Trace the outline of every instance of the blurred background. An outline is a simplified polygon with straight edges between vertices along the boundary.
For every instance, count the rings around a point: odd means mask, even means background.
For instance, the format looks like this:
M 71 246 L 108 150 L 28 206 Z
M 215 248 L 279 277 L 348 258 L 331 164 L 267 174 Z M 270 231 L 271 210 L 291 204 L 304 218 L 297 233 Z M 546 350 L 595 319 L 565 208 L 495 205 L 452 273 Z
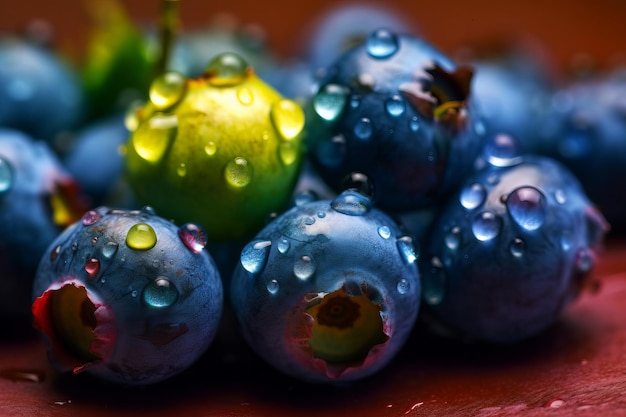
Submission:
M 566 0 L 498 2 L 484 0 L 466 1 L 422 1 L 388 0 L 384 2 L 360 2 L 364 4 L 383 5 L 404 18 L 422 35 L 435 44 L 446 53 L 455 54 L 468 44 L 491 42 L 495 39 L 517 38 L 522 37 L 533 42 L 537 42 L 559 72 L 569 72 L 572 67 L 589 66 L 598 69 L 610 68 L 626 60 L 626 29 L 623 24 L 626 13 L 626 3 L 622 0 L 570 1 Z M 302 1 L 271 0 L 267 1 L 233 0 L 226 2 L 199 0 L 181 0 L 180 7 L 183 29 L 194 29 L 206 24 L 219 13 L 227 13 L 235 16 L 240 24 L 255 24 L 264 31 L 268 46 L 281 57 L 288 57 L 302 47 L 301 40 L 315 20 L 334 7 L 352 3 L 328 0 Z M 57 47 L 79 60 L 90 23 L 84 0 L 59 0 L 55 1 L 27 0 L 16 2 L 2 0 L 0 8 L 0 32 L 21 30 L 36 18 L 50 23 Z M 160 0 L 125 0 L 121 2 L 137 23 L 155 22 L 160 8 Z

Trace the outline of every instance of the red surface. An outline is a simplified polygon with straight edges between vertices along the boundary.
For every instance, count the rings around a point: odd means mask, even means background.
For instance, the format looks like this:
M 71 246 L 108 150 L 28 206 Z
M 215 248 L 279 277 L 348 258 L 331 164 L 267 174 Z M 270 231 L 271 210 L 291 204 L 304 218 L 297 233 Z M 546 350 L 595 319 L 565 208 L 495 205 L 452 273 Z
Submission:
M 598 293 L 584 295 L 555 326 L 539 337 L 514 347 L 502 348 L 462 345 L 437 338 L 418 328 L 399 356 L 382 372 L 366 380 L 350 385 L 336 387 L 307 385 L 282 376 L 266 366 L 237 339 L 224 334 L 205 356 L 190 370 L 162 384 L 139 389 L 110 386 L 84 375 L 59 375 L 49 367 L 43 345 L 32 333 L 0 341 L 0 416 L 170 416 L 329 416 L 358 415 L 362 417 L 439 416 L 626 416 L 626 318 L 624 300 L 626 296 L 626 240 L 610 241 L 595 271 L 602 284 Z

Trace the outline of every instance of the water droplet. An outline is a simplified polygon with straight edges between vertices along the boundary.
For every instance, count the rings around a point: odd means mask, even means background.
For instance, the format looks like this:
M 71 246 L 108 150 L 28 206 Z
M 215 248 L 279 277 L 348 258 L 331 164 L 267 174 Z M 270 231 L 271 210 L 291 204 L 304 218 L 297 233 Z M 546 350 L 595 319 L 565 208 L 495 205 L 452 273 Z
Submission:
M 425 273 L 422 279 L 423 288 L 422 289 L 422 296 L 426 303 L 430 305 L 436 305 L 442 303 L 445 292 L 445 287 L 446 275 L 441 260 L 437 257 L 433 257 L 430 263 L 430 267 L 426 269 Z
M 182 177 L 186 176 L 187 170 L 186 164 L 183 162 L 181 162 L 177 168 L 176 173 L 177 171 L 178 176 Z
M 444 238 L 444 242 L 447 248 L 454 251 L 457 250 L 460 245 L 461 241 L 461 227 L 455 226 L 446 234 Z
M 287 99 L 282 99 L 272 104 L 270 112 L 270 118 L 275 128 L 284 140 L 292 140 L 298 136 L 303 130 L 305 122 L 305 116 L 301 107 L 294 101 Z
M 535 188 L 527 186 L 528 187 L 521 187 L 513 191 L 507 198 L 506 203 L 507 209 L 512 219 L 519 225 L 525 229 L 530 231 L 538 229 L 544 223 L 546 215 L 546 201 L 542 192 Z
M 403 236 L 398 238 L 396 242 L 397 247 L 401 256 L 405 263 L 410 264 L 414 263 L 417 259 L 417 256 L 413 240 L 410 236 Z
M 301 206 L 317 200 L 319 198 L 318 197 L 315 192 L 314 192 L 310 190 L 305 190 L 307 191 L 302 191 L 295 194 L 294 197 L 294 206 Z
M 346 141 L 344 135 L 337 135 L 326 140 L 322 141 L 320 145 L 315 149 L 317 157 L 321 163 L 329 167 L 335 167 L 340 165 L 344 159 L 346 154 Z
M 106 259 L 110 259 L 114 256 L 118 249 L 118 244 L 115 242 L 108 242 L 101 248 L 101 253 Z
M 350 100 L 350 107 L 354 109 L 358 108 L 360 105 L 361 101 L 361 97 L 357 95 L 353 95 Z
M 166 278 L 162 277 L 158 277 L 144 288 L 142 296 L 144 302 L 150 307 L 161 308 L 168 307 L 174 304 L 177 300 L 179 296 L 179 293 L 175 286 Z
M 565 401 L 561 399 L 554 399 L 547 402 L 544 407 L 547 408 L 558 408 L 562 407 L 565 403 Z
M 254 100 L 254 96 L 249 88 L 245 87 L 238 88 L 237 93 L 237 97 L 239 101 L 242 105 L 248 105 L 252 104 Z
M 405 111 L 406 105 L 402 97 L 398 95 L 394 95 L 390 98 L 385 101 L 385 107 L 387 114 L 393 117 L 398 117 L 402 115 Z
M 515 238 L 511 243 L 509 247 L 509 251 L 511 255 L 517 258 L 519 258 L 523 256 L 525 252 L 526 248 L 526 244 L 523 240 L 519 238 Z
M 473 125 L 474 131 L 478 136 L 484 136 L 487 132 L 486 126 L 485 125 L 482 120 L 478 119 Z
M 502 133 L 496 135 L 490 139 L 484 147 L 483 154 L 488 163 L 497 167 L 506 167 L 515 165 L 520 163 L 522 159 L 521 155 L 519 153 L 518 144 L 514 137 L 507 134 Z
M 135 101 L 129 105 L 125 113 L 124 118 L 124 124 L 126 128 L 127 128 L 129 132 L 134 132 L 139 125 L 141 121 L 140 116 L 140 111 L 143 107 L 143 104 L 139 101 Z
M 580 273 L 585 274 L 592 270 L 594 265 L 594 261 L 593 257 L 591 253 L 588 249 L 583 248 L 578 250 L 575 257 L 575 262 L 576 270 Z
M 306 280 L 312 277 L 316 271 L 317 265 L 313 258 L 309 256 L 304 255 L 299 259 L 296 262 L 293 270 L 296 277 L 301 280 Z
M 399 294 L 403 295 L 407 293 L 410 289 L 410 282 L 403 278 L 399 281 L 398 282 L 396 288 Z
M 242 83 L 247 75 L 249 66 L 243 57 L 235 53 L 226 52 L 218 55 L 211 60 L 204 73 L 209 83 L 214 86 L 233 86 Z
M 86 261 L 84 268 L 85 270 L 89 275 L 91 277 L 93 277 L 98 274 L 98 273 L 100 269 L 100 261 L 96 258 L 91 258 Z
M 8 162 L 1 158 L 0 159 L 0 195 L 1 195 L 9 191 L 12 187 L 14 175 L 13 174 L 13 170 L 11 166 Z
M 486 196 L 486 190 L 480 183 L 475 183 L 469 186 L 464 187 L 460 194 L 460 202 L 463 207 L 468 210 L 473 210 L 480 206 L 484 203 Z
M 472 231 L 475 237 L 480 241 L 487 241 L 496 237 L 499 233 L 501 229 L 501 218 L 492 212 L 484 211 L 475 216 L 472 222 Z
M 279 288 L 279 284 L 277 280 L 273 279 L 269 281 L 266 286 L 267 290 L 270 294 L 275 294 L 278 292 Z
M 101 219 L 102 215 L 97 212 L 93 210 L 89 210 L 82 216 L 81 220 L 83 225 L 88 226 L 95 224 L 97 221 Z
M 561 237 L 560 241 L 562 250 L 565 252 L 567 252 L 572 248 L 573 244 L 572 236 L 571 235 L 568 231 L 564 231 Z
M 412 132 L 417 132 L 420 128 L 420 124 L 418 119 L 417 116 L 413 116 L 410 120 L 409 123 L 409 127 Z
M 364 117 L 357 121 L 354 127 L 354 133 L 358 139 L 366 140 L 372 136 L 373 130 L 372 124 L 370 119 Z
M 388 30 L 384 29 L 378 29 L 368 36 L 366 43 L 366 48 L 368 53 L 372 58 L 379 59 L 387 58 L 395 54 L 398 49 L 398 39 L 396 35 Z
M 75 242 L 73 242 L 71 247 L 72 251 L 76 252 L 75 251 L 78 249 L 78 244 L 75 240 Z
M 145 122 L 140 124 L 131 137 L 132 146 L 137 154 L 142 158 L 148 162 L 153 163 L 160 161 L 174 139 L 177 135 L 178 129 L 178 118 L 174 115 L 170 115 L 156 114 Z
M 51 251 L 50 256 L 50 261 L 52 261 L 56 260 L 60 252 L 61 246 L 62 245 L 58 245 Z
M 209 156 L 213 156 L 216 154 L 217 150 L 217 146 L 215 142 L 211 141 L 210 141 L 205 145 L 204 149 L 205 153 Z
M 326 212 L 322 211 L 320 211 L 317 213 L 317 217 L 321 219 L 325 218 L 326 216 Z
M 567 202 L 567 198 L 565 192 L 561 189 L 557 189 L 555 192 L 554 197 L 555 195 L 555 200 L 560 204 L 564 204 Z
M 15 382 L 30 382 L 39 383 L 45 381 L 46 375 L 44 371 L 35 370 L 31 369 L 26 369 L 8 368 L 0 371 L 0 378 L 6 379 Z
M 205 230 L 200 225 L 192 223 L 187 223 L 178 228 L 178 235 L 179 237 L 186 247 L 194 253 L 199 253 L 206 247 L 207 243 L 207 235 Z
M 143 223 L 137 223 L 130 228 L 126 236 L 126 245 L 130 248 L 136 250 L 148 250 L 155 246 L 157 242 L 157 238 L 155 230 L 149 224 Z
M 358 192 L 368 197 L 373 200 L 375 192 L 375 188 L 374 183 L 367 175 L 360 172 L 351 172 L 342 179 L 341 184 L 341 189 L 346 190 L 353 190 Z
M 378 233 L 383 239 L 387 239 L 390 238 L 391 234 L 391 231 L 389 227 L 383 225 L 378 228 Z
M 298 158 L 299 154 L 298 147 L 294 143 L 290 142 L 284 142 L 279 144 L 278 149 L 278 154 L 281 161 L 285 166 L 289 166 L 293 164 Z
M 304 224 L 308 226 L 315 224 L 315 218 L 309 216 L 305 216 L 302 221 L 303 223 Z
M 250 182 L 252 178 L 252 167 L 245 158 L 238 157 L 228 162 L 225 168 L 225 178 L 229 184 L 235 187 L 239 188 L 247 186 Z
M 152 206 L 146 205 L 140 209 L 140 213 L 147 214 L 151 216 L 155 216 L 156 215 L 156 211 L 155 210 Z
M 152 264 L 153 268 L 158 269 L 160 264 L 160 261 L 158 259 L 154 259 L 152 262 Z
M 131 297 L 136 298 L 138 295 L 138 291 L 136 290 L 132 290 L 131 293 Z
M 247 244 L 243 249 L 240 256 L 240 262 L 243 268 L 252 274 L 258 274 L 263 270 L 266 264 L 271 246 L 271 241 L 263 240 L 254 240 Z
M 344 110 L 347 100 L 347 89 L 341 86 L 334 84 L 328 84 L 320 89 L 313 99 L 313 107 L 318 116 L 327 121 L 331 122 L 337 120 Z
M 278 243 L 277 246 L 278 251 L 282 254 L 286 254 L 290 247 L 290 245 L 289 241 L 285 238 L 281 238 Z
M 181 74 L 174 72 L 166 72 L 155 78 L 150 86 L 149 93 L 150 100 L 158 110 L 164 110 L 177 104 L 185 94 L 187 82 L 186 78 Z
M 331 203 L 331 207 L 336 211 L 346 215 L 359 216 L 368 213 L 372 207 L 373 203 L 370 198 L 354 190 L 346 190 L 337 196 Z

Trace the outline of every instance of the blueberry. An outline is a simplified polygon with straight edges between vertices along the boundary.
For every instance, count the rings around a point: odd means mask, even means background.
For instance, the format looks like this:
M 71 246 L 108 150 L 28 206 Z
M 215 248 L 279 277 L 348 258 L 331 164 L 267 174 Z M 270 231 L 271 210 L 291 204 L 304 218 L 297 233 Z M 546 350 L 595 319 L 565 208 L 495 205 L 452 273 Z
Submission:
M 497 166 L 489 165 L 466 180 L 463 186 L 437 218 L 420 262 L 425 310 L 433 320 L 452 334 L 461 338 L 496 343 L 513 343 L 536 335 L 553 323 L 561 313 L 578 295 L 593 267 L 596 248 L 606 231 L 607 224 L 585 195 L 576 178 L 558 162 L 544 157 L 526 157 L 505 165 Z
M 53 241 L 41 259 L 34 283 L 32 307 L 35 327 L 45 335 L 53 365 L 61 371 L 87 372 L 106 380 L 129 385 L 151 384 L 167 379 L 187 368 L 207 349 L 216 334 L 223 306 L 223 290 L 220 277 L 212 258 L 206 249 L 206 234 L 200 226 L 189 223 L 179 227 L 155 215 L 151 208 L 129 211 L 100 207 L 84 214 L 81 220 L 70 226 Z
M 0 126 L 24 131 L 30 136 L 52 142 L 57 134 L 75 128 L 83 118 L 83 101 L 82 92 L 77 75 L 60 57 L 49 50 L 20 38 L 14 37 L 0 38 Z
M 34 140 L 25 134 L 16 130 L 0 129 L 0 268 L 2 272 L 3 291 L 1 292 L 0 313 L 27 314 L 32 281 L 39 260 L 48 246 L 64 227 L 79 219 L 85 209 L 84 198 L 75 180 L 63 167 L 46 142 Z
M 420 38 L 380 29 L 372 32 L 366 40 L 346 53 L 326 70 L 327 74 L 320 82 L 320 89 L 308 104 L 307 135 L 311 158 L 320 174 L 333 189 L 340 190 L 342 178 L 354 171 L 364 172 L 376 185 L 376 201 L 380 208 L 389 211 L 411 210 L 431 205 L 440 201 L 451 192 L 471 169 L 482 143 L 480 118 L 475 116 L 468 98 L 472 71 L 467 68 L 456 66 L 448 57 Z
M 413 241 L 383 212 L 373 207 L 369 197 L 350 188 L 332 200 L 295 199 L 300 203 L 279 216 L 262 230 L 243 249 L 232 279 L 231 296 L 233 308 L 241 326 L 243 336 L 261 357 L 282 372 L 305 381 L 324 383 L 356 380 L 370 375 L 384 367 L 403 345 L 415 322 L 419 305 L 420 287 Z

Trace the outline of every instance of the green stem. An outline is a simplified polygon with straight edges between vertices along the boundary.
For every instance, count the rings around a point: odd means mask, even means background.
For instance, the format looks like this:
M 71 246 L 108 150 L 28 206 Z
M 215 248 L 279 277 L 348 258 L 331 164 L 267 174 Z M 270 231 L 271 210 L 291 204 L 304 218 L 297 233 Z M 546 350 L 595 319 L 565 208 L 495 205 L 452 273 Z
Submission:
M 160 38 L 161 54 L 157 63 L 155 72 L 155 78 L 164 73 L 167 69 L 174 41 L 178 31 L 179 25 L 179 6 L 180 0 L 162 0 L 160 26 Z

